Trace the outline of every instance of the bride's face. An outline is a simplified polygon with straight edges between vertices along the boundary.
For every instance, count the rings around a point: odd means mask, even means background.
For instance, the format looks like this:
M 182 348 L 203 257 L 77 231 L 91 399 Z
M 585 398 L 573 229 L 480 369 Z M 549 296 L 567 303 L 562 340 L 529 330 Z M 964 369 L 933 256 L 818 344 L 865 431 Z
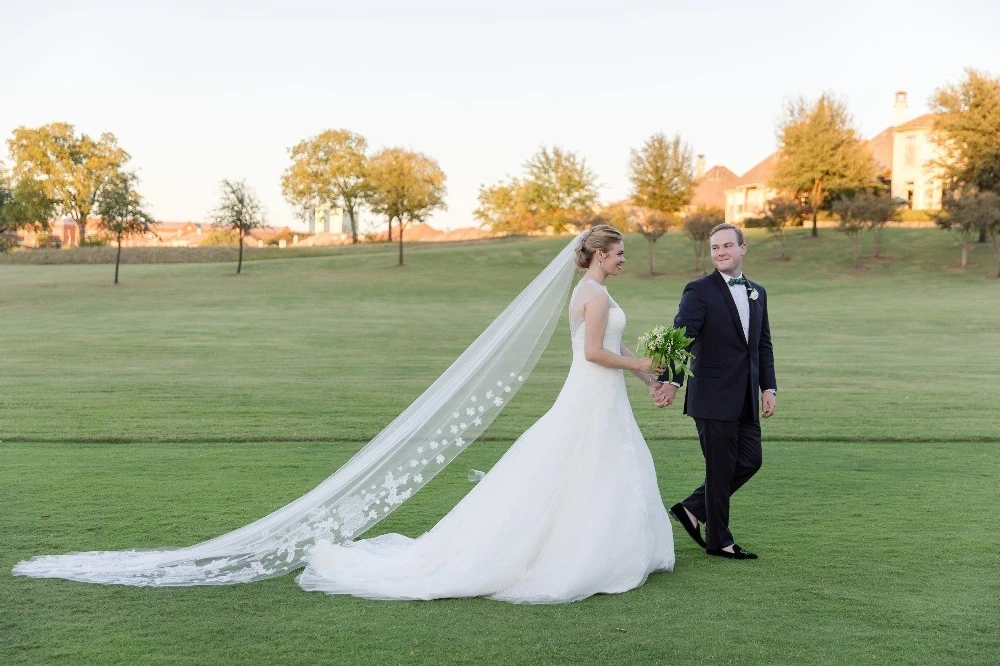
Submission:
M 617 275 L 621 272 L 626 260 L 623 242 L 619 242 L 610 247 L 603 261 L 602 266 L 605 272 L 609 275 Z

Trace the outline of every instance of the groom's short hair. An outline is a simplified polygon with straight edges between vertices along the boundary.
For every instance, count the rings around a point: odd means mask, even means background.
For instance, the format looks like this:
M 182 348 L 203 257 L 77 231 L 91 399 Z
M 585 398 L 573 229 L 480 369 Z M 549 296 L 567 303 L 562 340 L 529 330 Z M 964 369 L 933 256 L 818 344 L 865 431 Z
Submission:
M 745 244 L 745 238 L 742 230 L 734 225 L 727 223 L 717 224 L 711 231 L 709 238 L 715 235 L 717 232 L 729 229 L 733 230 L 735 232 L 739 246 Z

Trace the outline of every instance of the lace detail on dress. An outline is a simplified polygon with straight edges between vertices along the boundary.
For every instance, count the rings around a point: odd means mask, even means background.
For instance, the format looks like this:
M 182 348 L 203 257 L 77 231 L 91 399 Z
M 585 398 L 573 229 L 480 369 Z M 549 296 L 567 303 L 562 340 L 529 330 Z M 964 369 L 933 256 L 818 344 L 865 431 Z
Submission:
M 585 277 L 579 281 L 574 289 L 570 300 L 569 317 L 571 338 L 576 339 L 577 332 L 582 329 L 585 320 L 584 307 L 589 301 L 603 294 L 607 295 L 610 300 L 610 309 L 622 309 L 611 296 L 606 286 L 601 284 L 594 280 Z

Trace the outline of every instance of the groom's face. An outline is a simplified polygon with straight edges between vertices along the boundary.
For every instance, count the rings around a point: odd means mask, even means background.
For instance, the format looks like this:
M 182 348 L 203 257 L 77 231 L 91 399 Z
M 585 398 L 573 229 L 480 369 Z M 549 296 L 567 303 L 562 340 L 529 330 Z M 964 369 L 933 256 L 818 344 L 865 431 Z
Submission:
M 712 258 L 714 264 L 719 271 L 735 277 L 741 272 L 742 259 L 747 249 L 746 244 L 740 245 L 736 232 L 731 229 L 724 229 L 715 233 L 710 239 Z

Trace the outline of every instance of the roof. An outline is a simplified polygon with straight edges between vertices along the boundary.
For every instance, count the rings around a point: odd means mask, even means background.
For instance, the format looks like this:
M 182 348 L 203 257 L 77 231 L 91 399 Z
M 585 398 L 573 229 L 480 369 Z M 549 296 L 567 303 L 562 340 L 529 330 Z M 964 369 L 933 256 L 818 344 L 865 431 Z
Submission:
M 767 184 L 770 180 L 776 166 L 779 155 L 779 151 L 775 151 L 751 169 L 734 183 L 730 187 L 736 187 L 746 185 Z
M 873 159 L 879 171 L 884 171 L 892 168 L 893 146 L 893 139 L 894 127 L 888 127 L 871 139 L 866 142 L 866 146 L 868 147 L 872 154 Z
M 725 196 L 724 191 L 731 188 L 738 180 L 737 175 L 724 166 L 716 165 L 703 174 L 696 182 L 691 204 L 697 206 L 720 208 L 725 207 Z
M 896 130 L 906 130 L 922 128 L 928 128 L 933 126 L 935 114 L 927 113 L 913 119 L 895 127 Z

